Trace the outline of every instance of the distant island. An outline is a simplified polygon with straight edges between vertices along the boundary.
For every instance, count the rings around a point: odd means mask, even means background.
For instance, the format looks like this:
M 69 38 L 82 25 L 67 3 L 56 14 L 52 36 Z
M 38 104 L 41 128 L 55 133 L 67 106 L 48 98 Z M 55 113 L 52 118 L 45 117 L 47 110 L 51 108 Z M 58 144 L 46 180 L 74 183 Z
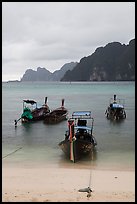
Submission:
M 135 39 L 131 39 L 128 45 L 122 44 L 119 42 L 112 42 L 103 47 L 98 47 L 93 54 L 90 55 L 81 59 L 79 63 L 77 62 L 72 62 L 64 64 L 60 69 L 52 73 L 48 70 L 45 68 L 38 67 L 36 71 L 35 71 L 31 69 L 27 69 L 20 81 L 21 82 L 30 81 L 134 81 L 135 79 Z M 11 82 L 19 82 L 18 80 L 13 80 L 15 81 L 8 81 Z
M 70 70 L 71 71 L 77 64 L 77 62 L 69 62 L 71 63 L 67 63 L 60 68 L 60 70 L 57 70 L 52 73 L 45 68 L 38 67 L 37 70 L 38 71 L 35 71 L 31 69 L 27 69 L 25 73 L 21 79 L 21 82 L 28 81 L 60 81 L 62 77 L 63 77 L 66 72 L 66 71 Z
M 97 48 L 93 54 L 87 57 L 82 58 L 79 63 L 75 66 L 73 70 L 68 70 L 65 74 L 61 80 L 62 81 L 134 81 L 135 79 L 135 39 L 134 39 L 130 41 L 128 45 L 123 44 L 123 46 L 121 43 L 117 42 L 108 43 L 105 47 L 101 47 Z

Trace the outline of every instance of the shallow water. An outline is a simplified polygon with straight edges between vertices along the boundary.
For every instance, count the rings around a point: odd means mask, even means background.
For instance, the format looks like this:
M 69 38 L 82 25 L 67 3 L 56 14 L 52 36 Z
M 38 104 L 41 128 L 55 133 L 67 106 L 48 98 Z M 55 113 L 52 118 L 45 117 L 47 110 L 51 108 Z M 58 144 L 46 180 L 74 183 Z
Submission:
M 45 162 L 48 165 L 54 165 L 62 167 L 78 167 L 80 166 L 86 168 L 90 167 L 98 169 L 128 169 L 126 170 L 134 169 L 135 165 L 135 82 L 57 82 L 27 82 L 21 83 L 11 82 L 9 83 L 2 83 L 2 148 L 3 162 L 10 163 L 24 164 L 28 165 L 36 162 L 40 165 Z M 64 121 L 58 124 L 50 125 L 45 124 L 41 121 L 25 124 L 21 124 L 19 121 L 16 129 L 14 125 L 14 120 L 19 118 L 22 112 L 22 104 L 23 99 L 29 99 L 36 100 L 39 106 L 43 104 L 46 96 L 48 97 L 48 104 L 51 110 L 61 105 L 61 99 L 65 98 L 65 106 L 69 111 L 69 115 L 70 117 L 73 111 L 86 110 L 91 110 L 94 121 L 94 128 L 93 133 L 97 141 L 96 154 L 93 155 L 93 161 L 89 158 L 85 158 L 74 164 L 65 158 L 65 157 L 58 145 L 59 142 L 64 139 L 64 135 L 67 128 L 67 121 Z M 109 104 L 109 100 L 115 93 L 119 99 L 120 98 L 125 99 L 125 107 L 127 118 L 120 122 L 112 122 L 106 119 L 105 114 L 105 110 Z M 4 157 L 9 154 L 10 156 Z

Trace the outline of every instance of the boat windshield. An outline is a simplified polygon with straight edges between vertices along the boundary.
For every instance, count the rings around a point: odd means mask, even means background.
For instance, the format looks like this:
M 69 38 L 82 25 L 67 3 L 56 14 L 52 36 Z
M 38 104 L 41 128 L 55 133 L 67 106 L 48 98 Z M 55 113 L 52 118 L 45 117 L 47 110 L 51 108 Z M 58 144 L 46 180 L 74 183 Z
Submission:
M 74 128 L 75 134 L 91 134 L 92 128 L 90 127 L 81 126 L 77 126 L 75 127 Z

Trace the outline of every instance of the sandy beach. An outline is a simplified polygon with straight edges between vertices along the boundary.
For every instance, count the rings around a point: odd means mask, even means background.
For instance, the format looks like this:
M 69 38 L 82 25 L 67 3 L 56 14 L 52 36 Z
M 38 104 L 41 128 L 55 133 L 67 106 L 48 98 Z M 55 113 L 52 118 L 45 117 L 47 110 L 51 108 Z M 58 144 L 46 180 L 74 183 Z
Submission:
M 40 166 L 34 166 L 12 165 L 3 165 L 2 172 L 2 201 L 5 202 L 68 202 L 129 202 L 135 202 L 135 171 L 119 171 L 88 169 L 68 168 L 52 167 L 44 165 Z M 79 192 L 79 190 L 89 187 L 89 185 L 92 191 L 90 197 L 87 197 L 88 193 L 86 192 Z

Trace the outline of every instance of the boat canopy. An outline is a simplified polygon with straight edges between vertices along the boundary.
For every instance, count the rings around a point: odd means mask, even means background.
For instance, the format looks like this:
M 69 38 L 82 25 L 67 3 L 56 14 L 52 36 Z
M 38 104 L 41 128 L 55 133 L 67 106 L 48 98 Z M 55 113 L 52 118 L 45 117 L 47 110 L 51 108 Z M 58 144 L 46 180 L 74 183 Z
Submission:
M 92 128 L 93 127 L 80 126 L 76 126 L 73 128 L 77 130 L 77 129 L 81 129 L 88 130 L 90 131 Z
M 112 108 L 124 108 L 124 106 L 120 104 L 114 103 L 112 104 Z
M 35 101 L 33 100 L 22 100 L 26 103 L 28 103 L 32 105 L 38 102 Z
M 72 118 L 75 119 L 80 118 L 83 119 L 81 118 L 86 119 L 91 119 L 91 111 L 77 111 L 72 113 Z

